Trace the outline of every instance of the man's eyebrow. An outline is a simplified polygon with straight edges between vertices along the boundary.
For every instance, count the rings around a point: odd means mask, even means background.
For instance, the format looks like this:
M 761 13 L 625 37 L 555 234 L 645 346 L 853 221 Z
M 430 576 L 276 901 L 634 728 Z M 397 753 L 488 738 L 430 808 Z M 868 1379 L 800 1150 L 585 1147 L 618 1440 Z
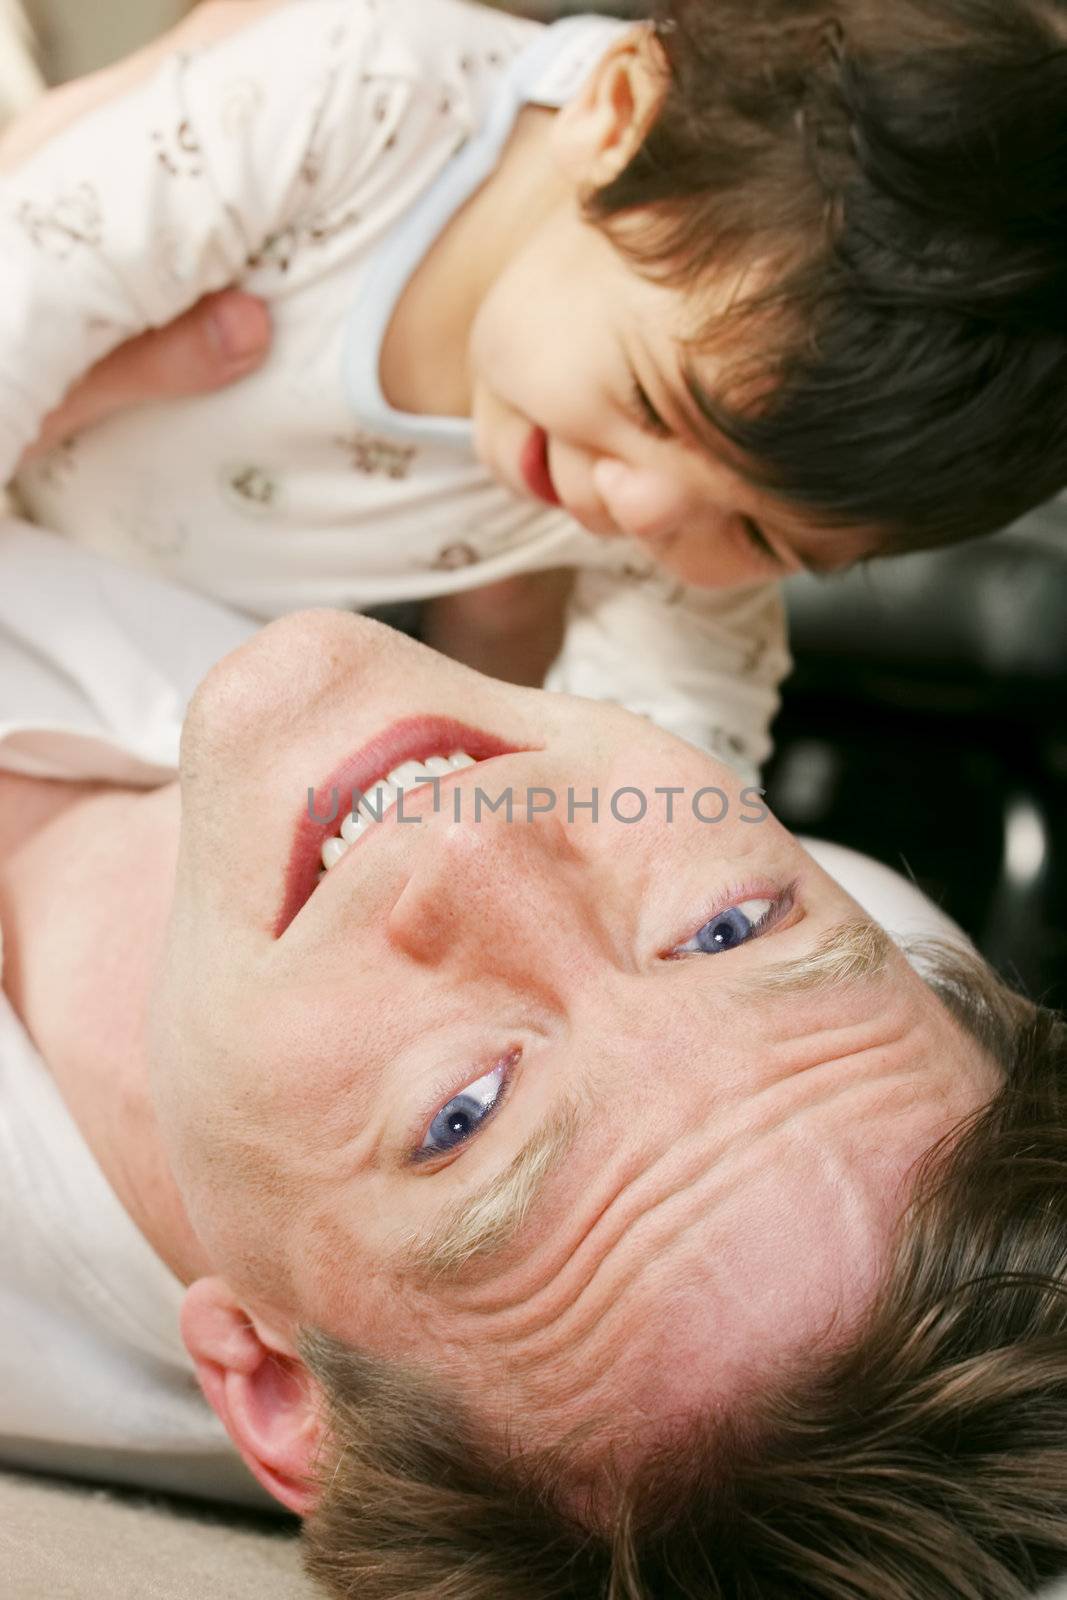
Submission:
M 568 1155 L 590 1118 L 592 1102 L 565 1094 L 505 1168 L 482 1185 L 443 1206 L 426 1228 L 411 1232 L 402 1240 L 394 1263 L 422 1284 L 444 1275 L 455 1276 L 476 1260 L 480 1263 L 497 1254 L 514 1239 L 537 1200 Z
M 425 1228 L 412 1231 L 402 1239 L 394 1259 L 396 1267 L 424 1285 L 445 1275 L 458 1276 L 472 1263 L 490 1260 L 512 1242 L 536 1203 L 591 1120 L 592 1103 L 569 1095 L 563 1097 L 506 1167 L 477 1188 L 444 1205 Z M 870 978 L 884 971 L 896 946 L 879 925 L 861 917 L 852 917 L 828 929 L 815 946 L 801 957 L 765 965 L 745 976 L 745 995 L 785 996 L 829 990 Z
M 876 977 L 886 970 L 897 946 L 883 928 L 865 917 L 855 916 L 830 927 L 810 950 L 795 958 L 763 965 L 745 974 L 744 989 L 746 996 L 786 996 L 829 991 Z

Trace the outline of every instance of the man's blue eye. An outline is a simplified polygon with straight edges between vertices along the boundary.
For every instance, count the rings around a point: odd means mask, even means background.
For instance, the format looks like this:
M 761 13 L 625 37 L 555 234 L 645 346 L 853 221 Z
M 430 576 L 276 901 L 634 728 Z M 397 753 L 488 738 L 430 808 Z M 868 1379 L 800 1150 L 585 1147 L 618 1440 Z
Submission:
M 745 943 L 761 930 L 777 903 L 769 899 L 752 899 L 727 908 L 709 920 L 685 943 L 676 947 L 674 954 L 720 953 Z
M 429 1127 L 425 1140 L 416 1153 L 416 1159 L 422 1160 L 449 1153 L 467 1142 L 493 1112 L 499 1102 L 510 1063 L 507 1059 L 450 1099 L 435 1116 Z

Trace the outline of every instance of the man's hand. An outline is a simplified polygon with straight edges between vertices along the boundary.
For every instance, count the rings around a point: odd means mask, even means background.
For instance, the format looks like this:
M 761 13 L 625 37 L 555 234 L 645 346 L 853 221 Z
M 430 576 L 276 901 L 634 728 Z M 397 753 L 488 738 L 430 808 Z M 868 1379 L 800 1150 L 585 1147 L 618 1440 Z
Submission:
M 208 297 L 167 328 L 142 335 L 111 354 L 71 390 L 61 406 L 46 421 L 41 435 L 22 460 L 31 460 L 70 435 L 139 402 L 209 392 L 244 377 L 262 362 L 270 346 L 270 321 L 265 305 L 248 295 L 230 289 Z M 171 52 L 208 45 L 275 9 L 280 0 L 207 0 L 170 32 L 126 60 L 86 78 L 50 91 L 6 128 L 0 142 L 0 174 L 15 167 L 52 136 L 113 97 L 126 92 L 148 77 Z
M 47 418 L 37 441 L 22 457 L 22 466 L 77 432 L 141 402 L 209 392 L 235 382 L 260 365 L 270 346 L 271 332 L 269 314 L 262 301 L 235 289 L 207 297 L 167 327 L 143 334 L 111 353 L 71 390 L 61 405 Z

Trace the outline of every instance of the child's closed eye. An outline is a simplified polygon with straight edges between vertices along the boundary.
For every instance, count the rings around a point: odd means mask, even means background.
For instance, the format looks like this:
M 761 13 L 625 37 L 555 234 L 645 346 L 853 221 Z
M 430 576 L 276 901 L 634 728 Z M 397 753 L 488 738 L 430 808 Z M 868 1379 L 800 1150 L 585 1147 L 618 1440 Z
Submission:
M 631 399 L 631 413 L 634 419 L 643 430 L 659 438 L 667 438 L 672 436 L 673 430 L 656 409 L 647 392 L 635 374 L 631 373 L 632 384 Z
M 759 524 L 751 517 L 739 514 L 738 521 L 750 549 L 763 561 L 781 570 L 787 570 L 786 564 L 767 538 Z

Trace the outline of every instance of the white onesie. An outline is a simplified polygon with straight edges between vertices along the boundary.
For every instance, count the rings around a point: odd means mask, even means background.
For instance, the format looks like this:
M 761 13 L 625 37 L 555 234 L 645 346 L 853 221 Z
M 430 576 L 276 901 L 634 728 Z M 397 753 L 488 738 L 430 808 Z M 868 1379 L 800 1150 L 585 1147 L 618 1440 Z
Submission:
M 274 1504 L 247 1471 L 200 1390 L 177 1324 L 184 1288 L 140 1233 L 112 1190 L 68 1111 L 53 1078 L 0 986 L 0 1464 L 56 1471 L 262 1506 Z M 195 595 L 72 549 L 39 530 L 0 520 L 0 770 L 41 777 L 151 786 L 173 779 L 185 703 L 209 665 L 247 638 L 253 625 Z
M 446 223 L 490 173 L 524 103 L 558 106 L 572 97 L 622 24 L 600 17 L 575 17 L 547 27 L 460 0 L 294 0 L 212 48 L 171 58 L 150 82 L 68 128 L 0 184 L 0 473 L 7 477 L 46 413 L 93 360 L 146 326 L 164 324 L 206 292 L 236 281 L 270 301 L 275 329 L 274 354 L 260 373 L 219 394 L 158 404 L 92 429 L 24 474 L 19 484 L 35 520 L 97 550 L 174 579 L 265 619 L 309 604 L 361 608 L 477 587 L 507 576 L 561 565 L 579 568 L 563 646 L 547 687 L 620 702 L 730 761 L 752 782 L 769 750 L 767 732 L 788 662 L 779 592 L 774 584 L 728 593 L 690 589 L 665 575 L 631 541 L 595 539 L 559 509 L 521 499 L 496 482 L 474 458 L 469 420 L 399 413 L 384 400 L 378 379 L 381 344 L 400 292 Z

